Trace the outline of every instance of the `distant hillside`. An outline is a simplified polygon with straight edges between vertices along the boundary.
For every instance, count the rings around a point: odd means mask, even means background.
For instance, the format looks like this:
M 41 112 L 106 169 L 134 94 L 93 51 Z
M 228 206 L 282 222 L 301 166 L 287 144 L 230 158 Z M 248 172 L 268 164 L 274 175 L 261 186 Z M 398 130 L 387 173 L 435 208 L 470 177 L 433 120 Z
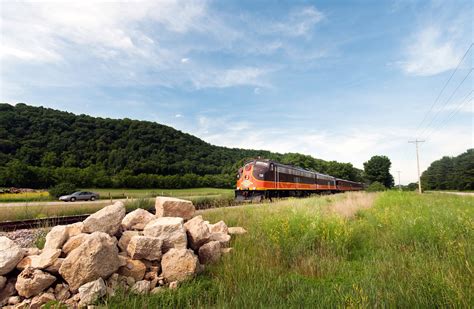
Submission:
M 285 163 L 297 165 L 351 180 L 360 180 L 361 172 L 349 163 L 329 162 L 298 154 L 280 154 L 267 151 L 230 148 L 214 146 L 194 136 L 154 122 L 125 119 L 108 119 L 79 115 L 47 108 L 18 104 L 14 106 L 7 104 L 0 104 L 0 186 L 14 186 L 47 187 L 62 182 L 70 182 L 82 187 L 92 186 L 103 187 L 166 187 L 219 186 L 228 187 L 233 186 L 236 170 L 245 159 L 258 157 L 274 159 Z
M 465 152 L 455 157 L 444 157 L 439 160 L 433 162 L 427 170 L 422 175 L 422 185 L 425 190 L 474 190 L 474 149 L 470 149 Z

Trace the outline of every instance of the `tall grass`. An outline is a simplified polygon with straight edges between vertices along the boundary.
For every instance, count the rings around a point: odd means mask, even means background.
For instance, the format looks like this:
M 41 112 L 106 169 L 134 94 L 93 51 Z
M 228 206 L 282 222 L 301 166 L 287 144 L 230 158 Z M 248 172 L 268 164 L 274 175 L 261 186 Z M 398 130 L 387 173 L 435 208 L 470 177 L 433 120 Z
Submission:
M 472 197 L 440 195 L 418 195 L 413 193 L 383 192 L 376 198 L 373 207 L 363 207 L 364 200 L 371 201 L 361 196 L 359 205 L 352 216 L 345 216 L 333 210 L 335 203 L 341 208 L 346 200 L 349 205 L 356 203 L 353 196 L 342 195 L 298 200 L 292 199 L 271 204 L 209 210 L 203 213 L 206 220 L 212 221 L 224 220 L 230 225 L 244 226 L 249 232 L 245 235 L 236 237 L 231 243 L 235 250 L 215 266 L 208 267 L 204 274 L 182 285 L 177 290 L 150 296 L 136 296 L 120 294 L 107 300 L 107 305 L 113 308 L 178 307 L 339 307 L 343 306 L 358 307 L 386 306 L 391 307 L 473 307 L 474 210 Z

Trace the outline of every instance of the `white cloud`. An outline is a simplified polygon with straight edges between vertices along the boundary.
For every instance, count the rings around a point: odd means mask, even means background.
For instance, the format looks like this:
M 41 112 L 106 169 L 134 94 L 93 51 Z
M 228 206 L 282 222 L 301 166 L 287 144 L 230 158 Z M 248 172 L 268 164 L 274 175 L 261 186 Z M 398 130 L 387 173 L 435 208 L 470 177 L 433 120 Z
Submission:
M 211 87 L 218 88 L 224 88 L 234 86 L 268 86 L 268 83 L 264 81 L 264 77 L 272 70 L 254 67 L 239 67 L 241 68 L 223 69 L 219 69 L 202 73 L 193 74 L 192 78 L 194 86 L 198 89 Z
M 190 60 L 190 58 L 182 58 L 181 61 L 181 63 L 188 63 Z
M 261 92 L 261 88 L 257 87 L 255 88 L 254 89 L 254 94 L 259 95 Z
M 185 117 L 181 114 L 177 114 L 176 113 L 175 118 L 180 118 Z
M 455 68 L 459 62 L 463 52 L 457 45 L 457 43 L 445 35 L 439 28 L 431 26 L 417 33 L 411 44 L 407 47 L 407 59 L 400 63 L 404 71 L 409 74 L 424 76 L 434 75 Z
M 271 31 L 275 31 L 280 32 L 285 35 L 292 36 L 305 36 L 309 34 L 312 30 L 315 25 L 320 22 L 325 18 L 324 14 L 313 6 L 309 6 L 293 10 L 290 14 L 285 22 L 277 23 L 273 26 Z

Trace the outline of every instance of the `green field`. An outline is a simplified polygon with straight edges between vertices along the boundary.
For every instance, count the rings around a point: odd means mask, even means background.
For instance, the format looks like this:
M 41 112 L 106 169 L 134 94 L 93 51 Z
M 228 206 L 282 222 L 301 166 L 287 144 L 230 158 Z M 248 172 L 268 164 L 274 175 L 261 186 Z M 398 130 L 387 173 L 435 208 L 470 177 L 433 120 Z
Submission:
M 108 188 L 86 188 L 78 190 L 83 191 L 89 191 L 99 193 L 101 199 L 106 199 L 139 198 L 146 198 L 160 196 L 187 197 L 188 198 L 207 197 L 226 196 L 233 196 L 233 189 L 207 188 L 172 189 L 130 189 L 122 188 L 124 189 Z M 50 196 L 45 190 L 41 192 L 35 192 L 12 194 L 13 193 L 0 194 L 0 203 L 21 202 L 55 201 L 56 199 Z
M 232 242 L 235 251 L 191 281 L 184 283 L 176 290 L 148 296 L 135 296 L 123 293 L 104 301 L 111 308 L 228 307 L 248 308 L 265 307 L 449 307 L 473 307 L 474 229 L 474 199 L 470 197 L 440 194 L 418 195 L 414 193 L 385 192 L 375 196 L 361 193 L 302 199 L 292 199 L 271 204 L 216 209 L 203 212 L 204 218 L 213 222 L 224 219 L 230 226 L 244 226 L 249 232 L 245 235 L 236 237 Z
M 233 190 L 227 189 L 203 188 L 195 188 L 193 189 L 186 189 L 166 190 L 158 189 L 154 190 L 140 189 L 84 189 L 90 191 L 98 192 L 102 197 L 101 201 L 92 203 L 87 201 L 83 202 L 66 202 L 52 205 L 47 203 L 43 203 L 51 200 L 40 200 L 36 199 L 28 201 L 14 200 L 13 201 L 23 203 L 19 206 L 12 206 L 0 205 L 0 221 L 30 219 L 59 216 L 63 216 L 85 214 L 90 214 L 110 204 L 109 192 L 112 200 L 127 198 L 130 200 L 124 204 L 131 210 L 137 207 L 148 208 L 152 208 L 154 204 L 152 197 L 160 195 L 178 197 L 192 201 L 196 208 L 201 209 L 228 206 L 234 204 L 234 194 Z M 35 204 L 28 204 L 34 202 Z

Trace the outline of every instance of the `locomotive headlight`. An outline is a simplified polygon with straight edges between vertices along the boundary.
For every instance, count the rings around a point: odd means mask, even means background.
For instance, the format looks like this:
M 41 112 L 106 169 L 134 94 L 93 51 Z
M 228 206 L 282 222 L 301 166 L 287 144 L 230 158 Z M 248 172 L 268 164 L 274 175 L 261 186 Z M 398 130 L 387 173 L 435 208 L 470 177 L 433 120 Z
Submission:
M 260 175 L 259 173 L 259 177 L 263 178 L 264 176 L 265 175 L 261 173 Z

